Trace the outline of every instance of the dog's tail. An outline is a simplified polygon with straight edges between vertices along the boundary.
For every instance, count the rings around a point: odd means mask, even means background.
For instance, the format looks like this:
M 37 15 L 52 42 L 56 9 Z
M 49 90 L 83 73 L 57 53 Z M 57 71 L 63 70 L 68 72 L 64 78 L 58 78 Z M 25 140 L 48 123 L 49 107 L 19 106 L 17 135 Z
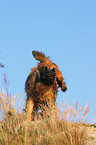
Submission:
M 32 53 L 36 60 L 40 60 L 38 61 L 43 62 L 49 61 L 49 57 L 46 57 L 45 54 L 41 53 L 43 52 L 36 51 L 32 51 Z

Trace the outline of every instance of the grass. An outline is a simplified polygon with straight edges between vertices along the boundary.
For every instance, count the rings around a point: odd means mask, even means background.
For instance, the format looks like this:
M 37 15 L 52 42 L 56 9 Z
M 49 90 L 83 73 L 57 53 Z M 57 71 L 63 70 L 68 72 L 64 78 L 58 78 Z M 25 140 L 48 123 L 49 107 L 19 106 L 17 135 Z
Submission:
M 19 102 L 19 106 L 20 104 L 20 98 L 17 99 L 18 98 L 14 95 L 14 91 L 12 95 L 9 93 L 6 94 L 4 90 L 3 89 L 0 95 L 0 114 L 1 118 L 0 125 L 0 144 L 3 145 L 17 145 L 15 144 L 22 145 L 86 145 L 87 133 L 86 125 L 85 121 L 90 109 L 90 101 L 87 105 L 79 107 L 77 106 L 79 106 L 78 102 L 76 103 L 71 107 L 67 104 L 61 103 L 63 104 L 59 107 L 58 108 L 58 118 L 56 122 L 56 119 L 55 121 L 53 116 L 44 120 L 44 119 L 41 118 L 41 116 L 35 121 L 33 121 L 29 123 L 26 120 L 26 114 L 20 110 L 20 109 L 20 105 L 18 109 L 16 106 L 16 99 L 18 100 L 17 105 Z M 52 112 L 48 110 L 47 111 L 48 114 Z

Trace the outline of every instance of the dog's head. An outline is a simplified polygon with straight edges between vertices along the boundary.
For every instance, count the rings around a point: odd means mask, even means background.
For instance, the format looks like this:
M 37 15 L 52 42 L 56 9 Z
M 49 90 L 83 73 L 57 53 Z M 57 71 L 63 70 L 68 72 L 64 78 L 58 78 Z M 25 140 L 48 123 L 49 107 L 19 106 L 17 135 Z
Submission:
M 51 84 L 56 85 L 57 85 L 57 88 L 61 87 L 61 89 L 64 93 L 67 89 L 67 88 L 65 84 L 64 79 L 61 72 L 60 71 L 55 63 L 52 63 L 49 59 L 49 57 L 46 57 L 43 53 L 36 51 L 32 51 L 32 53 L 36 60 L 39 60 L 40 62 L 38 66 L 38 69 L 40 73 L 40 82 L 41 80 L 44 84 L 49 85 L 53 85 Z

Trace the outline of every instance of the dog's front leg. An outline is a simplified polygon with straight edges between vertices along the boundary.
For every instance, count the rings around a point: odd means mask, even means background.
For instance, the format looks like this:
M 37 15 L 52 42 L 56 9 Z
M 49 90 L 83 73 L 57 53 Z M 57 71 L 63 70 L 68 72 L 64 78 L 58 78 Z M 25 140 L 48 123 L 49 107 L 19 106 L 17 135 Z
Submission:
M 31 120 L 31 114 L 33 110 L 34 102 L 32 98 L 30 96 L 28 99 L 27 97 L 26 106 L 26 110 L 25 108 L 27 115 L 27 121 L 30 122 Z

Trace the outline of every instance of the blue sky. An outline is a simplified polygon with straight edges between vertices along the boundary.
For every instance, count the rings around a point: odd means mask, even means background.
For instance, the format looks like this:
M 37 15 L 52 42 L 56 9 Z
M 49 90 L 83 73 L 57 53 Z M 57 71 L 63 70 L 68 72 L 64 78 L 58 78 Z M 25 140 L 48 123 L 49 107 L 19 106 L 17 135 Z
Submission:
M 15 91 L 16 95 L 18 92 L 20 97 L 24 91 L 24 84 L 29 73 L 31 68 L 37 66 L 37 61 L 33 58 L 32 54 L 32 50 L 36 50 L 44 52 L 48 56 L 50 56 L 50 59 L 57 64 L 63 75 L 65 79 L 68 89 L 66 93 L 59 91 L 58 97 L 61 101 L 64 100 L 70 104 L 74 103 L 75 101 L 79 101 L 80 105 L 86 104 L 92 99 L 91 106 L 91 111 L 92 113 L 96 106 L 96 2 L 95 0 L 89 1 L 91 0 L 59 0 L 61 1 L 55 0 L 26 0 L 28 1 L 22 0 L 15 0 L 17 1 L 9 0 L 0 1 L 0 60 L 5 66 L 5 68 L 0 69 L 0 91 L 3 87 L 3 74 L 6 73 L 10 84 L 10 89 Z

